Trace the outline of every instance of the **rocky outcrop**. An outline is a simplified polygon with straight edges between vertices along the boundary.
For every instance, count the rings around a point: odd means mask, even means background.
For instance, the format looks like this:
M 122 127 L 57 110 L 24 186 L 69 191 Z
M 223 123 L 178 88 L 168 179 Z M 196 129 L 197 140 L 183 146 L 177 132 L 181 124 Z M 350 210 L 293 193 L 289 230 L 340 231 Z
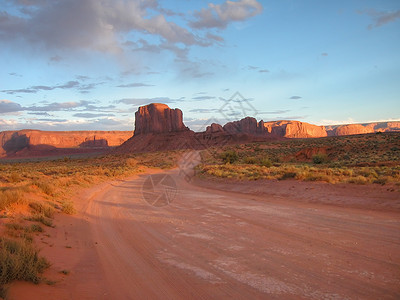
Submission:
M 334 132 L 336 136 L 349 135 L 361 134 L 372 133 L 376 131 L 373 128 L 361 125 L 362 124 L 350 124 L 348 125 L 342 125 L 337 127 Z
M 34 150 L 45 149 L 47 150 L 57 148 L 57 149 L 74 148 L 105 148 L 118 146 L 132 136 L 132 131 L 50 131 L 28 130 L 21 130 L 19 131 L 10 131 L 0 132 L 0 156 L 14 154 L 25 149 L 36 149 Z
M 353 135 L 358 134 L 362 134 L 380 132 L 387 132 L 400 131 L 400 122 L 395 121 L 391 122 L 378 122 L 358 124 L 334 125 L 325 126 L 329 136 Z
M 258 122 L 255 118 L 251 117 L 247 117 L 238 121 L 230 122 L 224 125 L 223 128 L 224 131 L 230 134 L 237 134 L 241 133 L 253 135 L 265 134 L 267 132 L 264 127 L 264 122 L 262 121 Z
M 182 112 L 178 109 L 170 109 L 167 105 L 161 104 L 151 104 L 140 107 L 135 114 L 135 135 L 128 140 L 115 150 L 115 153 L 140 152 L 182 149 L 203 149 L 214 146 L 218 146 L 248 142 L 263 141 L 275 139 L 270 134 L 266 132 L 263 126 L 263 122 L 257 123 L 257 120 L 249 117 L 239 121 L 226 124 L 224 127 L 218 124 L 214 123 L 207 127 L 206 131 L 196 133 L 188 129 L 184 124 L 182 120 Z M 263 137 L 253 132 L 265 132 Z
M 206 131 L 207 134 L 210 134 L 220 132 L 224 132 L 224 131 L 223 127 L 219 124 L 215 123 L 210 124 L 212 125 L 207 126 Z
M 182 111 L 179 109 L 170 109 L 167 105 L 158 103 L 153 103 L 148 105 L 140 107 L 135 114 L 135 135 L 154 133 L 180 132 L 185 131 L 189 131 L 189 129 L 184 125 Z
M 309 138 L 326 137 L 327 133 L 324 126 L 319 126 L 303 122 L 295 121 L 286 121 L 282 121 L 264 122 L 264 126 L 268 132 L 275 134 L 282 137 L 291 138 Z

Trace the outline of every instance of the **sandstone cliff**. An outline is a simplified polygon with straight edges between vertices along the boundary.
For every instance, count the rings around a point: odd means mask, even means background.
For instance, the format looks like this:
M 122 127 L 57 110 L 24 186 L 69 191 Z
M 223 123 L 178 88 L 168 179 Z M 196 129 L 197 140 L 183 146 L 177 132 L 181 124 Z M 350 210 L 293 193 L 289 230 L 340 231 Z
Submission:
M 119 146 L 126 140 L 132 136 L 132 131 L 58 131 L 21 130 L 19 131 L 10 131 L 0 132 L 0 156 L 3 156 L 7 154 L 14 154 L 25 149 L 38 149 L 47 150 L 56 148 L 60 149 L 69 148 L 105 148 Z
M 358 124 L 334 125 L 325 126 L 329 136 L 336 136 L 347 135 L 362 134 L 380 132 L 385 132 L 400 131 L 400 122 L 396 121 L 391 122 L 378 122 Z
M 153 103 L 148 105 L 140 107 L 135 114 L 135 135 L 151 133 L 162 133 L 171 132 L 190 131 L 183 123 L 182 111 L 179 109 L 170 109 L 167 105 L 158 103 Z
M 184 124 L 182 120 L 182 112 L 178 109 L 170 109 L 167 105 L 161 104 L 151 104 L 140 107 L 135 114 L 135 135 L 128 140 L 115 150 L 115 153 L 140 152 L 181 149 L 204 149 L 213 146 L 218 146 L 248 142 L 263 141 L 274 139 L 272 135 L 266 132 L 262 123 L 257 123 L 256 119 L 250 117 L 239 121 L 226 124 L 224 127 L 215 123 L 207 127 L 205 132 L 196 133 L 188 129 Z M 265 132 L 263 137 L 253 132 Z
M 286 121 L 281 121 L 264 122 L 264 126 L 268 132 L 275 134 L 282 137 L 291 138 L 310 138 L 323 137 L 328 136 L 324 126 L 319 126 L 303 122 L 295 121 Z
M 230 122 L 224 125 L 223 128 L 224 131 L 230 134 L 234 134 L 243 133 L 253 135 L 267 134 L 267 131 L 264 126 L 264 122 L 262 121 L 258 122 L 255 118 L 251 117 L 247 117 L 238 121 Z

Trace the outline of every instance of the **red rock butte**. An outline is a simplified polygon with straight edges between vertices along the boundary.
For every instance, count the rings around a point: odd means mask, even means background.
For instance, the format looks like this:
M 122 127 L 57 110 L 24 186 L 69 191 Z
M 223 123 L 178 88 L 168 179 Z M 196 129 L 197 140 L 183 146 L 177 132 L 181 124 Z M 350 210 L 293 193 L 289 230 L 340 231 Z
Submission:
M 172 132 L 189 131 L 189 128 L 186 127 L 183 122 L 183 115 L 181 109 L 170 109 L 167 105 L 159 103 L 153 103 L 148 105 L 140 107 L 135 114 L 135 130 L 134 134 L 137 135 L 151 133 L 163 133 Z

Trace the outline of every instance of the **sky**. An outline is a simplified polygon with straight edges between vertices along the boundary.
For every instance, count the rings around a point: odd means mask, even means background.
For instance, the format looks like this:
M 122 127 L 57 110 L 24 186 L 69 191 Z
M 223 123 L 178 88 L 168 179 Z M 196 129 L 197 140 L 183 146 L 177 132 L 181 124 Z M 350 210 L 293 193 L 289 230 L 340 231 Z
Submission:
M 248 116 L 264 121 L 281 120 L 295 120 L 321 125 L 400 120 L 400 0 L 347 0 L 343 1 L 299 0 L 262 1 L 251 0 L 47 0 L 0 0 L 0 131 L 26 129 L 55 130 L 134 130 L 134 114 L 139 106 L 155 102 L 182 109 L 186 126 L 198 132 L 214 121 L 221 124 Z

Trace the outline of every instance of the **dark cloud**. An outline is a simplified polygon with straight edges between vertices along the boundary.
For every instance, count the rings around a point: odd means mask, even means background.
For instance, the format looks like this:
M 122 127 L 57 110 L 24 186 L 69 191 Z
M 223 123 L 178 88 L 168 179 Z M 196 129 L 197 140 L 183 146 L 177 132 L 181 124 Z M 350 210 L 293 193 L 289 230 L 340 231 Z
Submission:
M 74 117 L 85 118 L 94 118 L 105 117 L 116 116 L 113 114 L 106 114 L 98 113 L 100 114 L 90 113 L 77 113 L 73 115 Z
M 400 10 L 392 11 L 378 11 L 374 9 L 367 9 L 369 10 L 358 11 L 358 13 L 362 14 L 366 14 L 372 18 L 373 22 L 373 23 L 368 25 L 368 29 L 372 30 L 371 29 L 385 25 L 391 22 L 393 22 L 400 18 Z
M 35 93 L 38 91 L 43 90 L 47 91 L 57 89 L 69 89 L 74 88 L 79 86 L 79 82 L 77 81 L 70 81 L 68 82 L 60 85 L 50 86 L 43 85 L 33 86 L 29 88 L 22 89 L 8 90 L 3 90 L 1 91 L 8 94 L 25 93 Z
M 129 84 L 119 85 L 116 87 L 124 88 L 139 87 L 146 87 L 155 86 L 153 85 L 142 83 L 131 83 Z
M 151 44 L 145 40 L 144 39 L 140 39 L 136 42 L 132 42 L 130 41 L 126 43 L 134 52 L 138 52 L 138 51 L 150 53 L 156 53 L 158 54 L 164 51 L 168 51 L 173 53 L 177 57 L 182 59 L 186 59 L 189 51 L 188 47 L 181 47 L 169 42 L 162 42 L 159 44 Z
M 224 38 L 218 35 L 213 34 L 211 33 L 207 33 L 206 37 L 207 37 L 208 40 L 213 40 L 217 42 L 222 43 L 225 41 Z
M 60 62 L 63 58 L 60 56 L 57 55 L 55 56 L 50 57 L 50 61 L 53 62 Z
M 198 96 L 191 99 L 197 101 L 201 101 L 214 99 L 217 97 L 211 96 Z
M 59 119 L 47 118 L 44 118 L 40 119 L 35 119 L 35 121 L 47 122 L 56 123 L 64 123 L 68 121 L 68 119 Z
M 49 113 L 45 112 L 28 112 L 29 115 L 33 115 L 44 116 L 51 116 Z
M 284 114 L 290 112 L 290 110 L 278 110 L 274 111 L 267 111 L 265 112 L 261 111 L 263 112 L 258 112 L 258 114 L 270 114 L 275 115 Z
M 196 113 L 217 113 L 220 111 L 217 109 L 200 108 L 198 109 L 193 109 L 189 110 L 189 112 Z
M 323 56 L 328 56 L 328 53 L 324 52 L 320 54 Z
M 151 103 L 163 103 L 165 104 L 170 103 L 174 103 L 179 102 L 184 100 L 184 98 L 174 99 L 167 97 L 156 97 L 154 98 L 129 98 L 121 99 L 114 101 L 117 103 L 122 103 L 124 104 L 137 106 L 150 104 Z
M 0 91 L 8 94 L 27 93 L 36 93 L 39 91 L 49 91 L 57 89 L 71 89 L 75 88 L 76 89 L 80 92 L 82 93 L 86 93 L 90 90 L 94 89 L 95 87 L 99 85 L 104 84 L 104 82 L 93 83 L 87 84 L 83 84 L 83 85 L 77 81 L 69 81 L 63 84 L 52 86 L 42 85 L 32 86 L 28 88 L 23 89 L 5 90 Z
M 269 70 L 265 69 L 262 69 L 257 72 L 264 73 L 269 73 Z
M 189 26 L 196 29 L 213 28 L 219 28 L 221 29 L 226 28 L 229 23 L 234 22 L 240 21 L 244 21 L 262 12 L 263 6 L 258 1 L 254 0 L 241 0 L 237 1 L 227 1 L 221 4 L 214 4 L 210 3 L 207 8 L 202 9 L 199 11 L 195 11 L 194 14 L 196 20 L 189 22 Z
M 25 110 L 32 111 L 37 111 L 41 112 L 48 111 L 68 111 L 79 107 L 86 106 L 81 102 L 61 102 L 63 103 L 56 102 L 52 102 L 54 103 L 50 103 L 43 106 L 34 106 L 26 107 Z
M 303 98 L 300 96 L 291 96 L 289 99 L 297 100 Z
M 0 114 L 18 112 L 23 110 L 23 108 L 20 104 L 7 100 L 0 100 Z
M 8 73 L 10 76 L 22 77 L 22 75 L 14 72 Z

